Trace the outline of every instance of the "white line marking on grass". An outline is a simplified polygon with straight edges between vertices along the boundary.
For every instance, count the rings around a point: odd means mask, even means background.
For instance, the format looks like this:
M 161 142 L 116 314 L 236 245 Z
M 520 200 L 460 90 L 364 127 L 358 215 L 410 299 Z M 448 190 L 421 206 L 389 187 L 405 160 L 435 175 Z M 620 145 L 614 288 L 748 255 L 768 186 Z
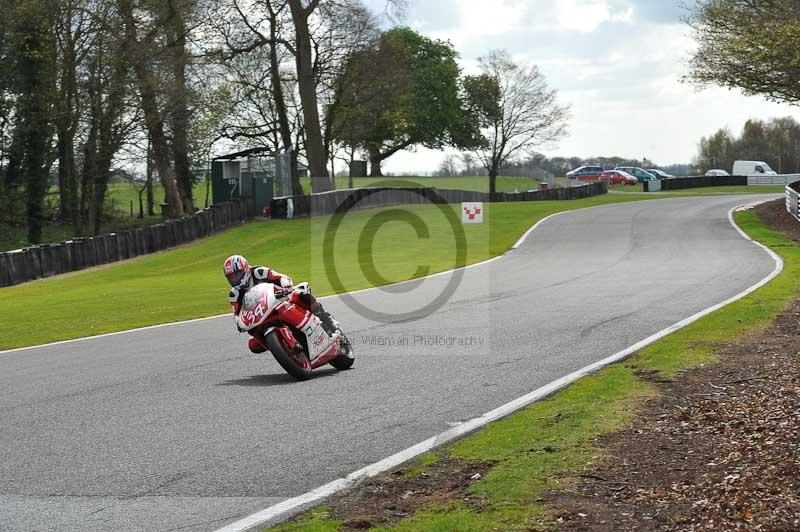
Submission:
M 362 481 L 392 469 L 447 442 L 466 435 L 492 422 L 507 416 L 551 394 L 581 378 L 611 364 L 622 360 L 643 348 L 750 294 L 770 282 L 781 273 L 784 267 L 783 259 L 765 245 L 755 241 L 736 224 L 732 214 L 740 207 L 735 207 L 728 212 L 728 221 L 741 236 L 766 252 L 775 261 L 775 268 L 768 276 L 745 290 L 726 300 L 694 314 L 654 334 L 619 352 L 567 375 L 480 416 L 460 424 L 440 434 L 356 471 L 296 497 L 288 499 L 217 530 L 216 532 L 244 532 L 254 528 L 275 524 L 301 511 L 321 502 L 325 499 Z M 534 228 L 530 229 L 515 246 L 519 245 Z M 543 222 L 554 215 L 541 219 L 536 225 Z

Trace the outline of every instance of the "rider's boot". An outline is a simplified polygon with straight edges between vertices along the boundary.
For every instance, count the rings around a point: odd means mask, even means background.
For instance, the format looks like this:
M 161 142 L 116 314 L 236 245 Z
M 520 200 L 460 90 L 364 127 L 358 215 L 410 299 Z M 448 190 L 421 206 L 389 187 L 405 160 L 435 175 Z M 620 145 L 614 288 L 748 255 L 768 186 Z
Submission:
M 334 320 L 330 313 L 324 310 L 321 303 L 317 302 L 314 309 L 312 311 L 320 320 L 324 330 L 331 336 L 338 330 L 340 326 L 339 323 Z
M 252 337 L 248 340 L 248 346 L 252 353 L 257 354 L 263 353 L 267 351 L 267 350 L 259 341 Z

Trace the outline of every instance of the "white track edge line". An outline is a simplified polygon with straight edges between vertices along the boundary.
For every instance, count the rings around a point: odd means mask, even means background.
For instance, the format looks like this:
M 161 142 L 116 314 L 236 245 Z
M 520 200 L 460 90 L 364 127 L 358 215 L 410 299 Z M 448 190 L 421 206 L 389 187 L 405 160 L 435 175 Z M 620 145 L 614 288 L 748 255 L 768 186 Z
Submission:
M 55 346 L 124 334 L 132 333 L 166 327 L 176 326 L 220 318 L 229 317 L 230 313 L 153 325 L 83 337 L 4 350 L 0 350 L 0 355 L 4 355 L 24 351 Z M 457 271 L 483 266 L 500 259 L 512 251 L 517 249 L 539 225 L 556 216 L 564 213 L 593 208 L 598 206 L 594 206 L 581 209 L 572 209 L 553 213 L 539 220 L 524 233 L 509 250 L 501 254 L 477 263 L 432 274 L 424 277 L 402 281 L 388 285 L 384 285 L 356 290 L 344 293 L 356 294 L 372 290 L 379 290 L 391 286 L 395 286 L 448 274 Z M 323 300 L 340 296 L 343 293 L 324 296 L 317 299 Z
M 555 392 L 571 383 L 604 367 L 624 359 L 641 349 L 752 293 L 770 282 L 783 271 L 784 261 L 779 255 L 763 244 L 754 240 L 736 224 L 733 214 L 740 206 L 728 210 L 728 221 L 741 236 L 766 252 L 775 262 L 775 268 L 767 277 L 743 291 L 722 302 L 700 311 L 606 358 L 571 373 L 476 418 L 471 419 L 435 436 L 379 461 L 296 497 L 288 499 L 219 529 L 214 532 L 244 532 L 260 526 L 268 526 L 278 522 L 368 478 L 374 477 L 458 437 L 466 435 L 492 422 L 507 416 Z

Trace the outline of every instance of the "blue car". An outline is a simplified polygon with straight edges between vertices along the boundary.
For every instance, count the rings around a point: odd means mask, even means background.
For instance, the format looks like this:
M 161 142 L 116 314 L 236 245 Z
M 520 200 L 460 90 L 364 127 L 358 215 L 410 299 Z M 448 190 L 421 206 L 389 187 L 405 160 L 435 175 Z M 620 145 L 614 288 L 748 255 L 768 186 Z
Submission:
M 582 166 L 567 173 L 567 177 L 570 179 L 576 179 L 582 181 L 597 181 L 604 170 L 602 166 Z

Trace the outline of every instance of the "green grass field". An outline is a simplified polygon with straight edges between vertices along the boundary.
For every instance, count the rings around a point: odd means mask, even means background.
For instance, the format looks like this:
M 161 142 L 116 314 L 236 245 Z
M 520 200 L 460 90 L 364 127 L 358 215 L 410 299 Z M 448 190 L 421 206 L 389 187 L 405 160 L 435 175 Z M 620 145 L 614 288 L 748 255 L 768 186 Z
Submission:
M 115 216 L 104 224 L 100 231 L 106 233 L 123 230 L 144 225 L 159 223 L 162 219 L 159 205 L 164 199 L 163 187 L 157 183 L 154 187 L 154 195 L 155 215 L 151 217 L 146 216 L 142 219 L 138 218 L 139 209 L 138 194 L 139 184 L 135 186 L 129 183 L 111 183 L 109 187 L 106 198 L 106 209 L 114 208 Z M 21 248 L 29 246 L 26 226 L 16 226 L 0 223 L 0 252 Z M 72 226 L 68 224 L 53 223 L 49 222 L 43 225 L 42 243 L 47 243 L 65 241 L 75 236 Z M 205 206 L 206 190 L 206 181 L 195 184 L 194 195 L 196 206 L 201 209 Z M 131 216 L 131 202 L 133 202 L 133 216 Z M 55 187 L 51 192 L 57 194 Z
M 141 184 L 121 183 L 113 183 L 109 185 L 106 197 L 106 201 L 110 206 L 113 199 L 113 208 L 122 213 L 130 214 L 130 210 L 131 202 L 133 202 L 134 215 L 138 215 L 139 204 L 138 201 L 138 192 L 141 188 Z M 202 181 L 195 184 L 193 188 L 193 197 L 197 208 L 202 208 L 205 206 L 206 192 L 206 181 Z M 164 203 L 164 190 L 160 183 L 155 183 L 153 188 L 156 217 L 160 218 L 160 211 L 159 204 Z M 211 202 L 211 197 L 209 191 L 209 205 Z M 144 194 L 142 202 L 146 201 Z
M 331 216 L 311 219 L 256 221 L 183 247 L 93 269 L 0 289 L 0 350 L 224 313 L 228 310 L 226 283 L 220 270 L 225 257 L 237 251 L 256 264 L 266 264 L 299 280 L 310 280 L 318 296 L 334 292 L 327 275 L 321 269 L 322 259 L 315 250 L 321 249 L 322 237 Z M 490 204 L 484 224 L 463 226 L 464 236 L 455 239 L 450 225 L 437 206 L 413 206 L 355 212 L 346 216 L 336 236 L 336 260 L 337 270 L 346 291 L 375 285 L 365 274 L 377 273 L 388 281 L 405 280 L 421 274 L 449 269 L 455 265 L 456 245 L 463 245 L 466 250 L 466 263 L 474 263 L 503 253 L 535 222 L 554 212 L 641 199 L 637 197 L 607 195 L 575 201 L 530 202 Z M 405 222 L 391 221 L 377 229 L 372 250 L 359 247 L 359 238 L 367 224 L 378 214 L 393 211 L 407 212 L 419 216 L 429 230 L 428 238 L 418 238 Z M 20 304 L 47 299 L 47 313 L 37 304 Z M 458 207 L 445 206 L 453 215 Z M 376 258 L 374 267 L 369 265 L 372 256 Z M 417 272 L 420 264 L 428 269 Z
M 142 184 L 120 183 L 111 183 L 106 198 L 106 205 L 116 213 L 115 218 L 104 226 L 103 232 L 113 232 L 143 225 L 159 223 L 162 219 L 159 205 L 164 201 L 163 187 L 157 182 L 154 187 L 155 216 L 138 219 L 139 207 L 138 191 Z M 379 185 L 407 188 L 417 186 L 464 190 L 488 191 L 488 177 L 412 177 L 410 178 L 355 178 L 354 187 L 359 188 Z M 0 252 L 28 246 L 27 228 L 23 226 L 18 227 L 0 224 Z M 517 177 L 499 177 L 497 185 L 500 192 L 526 191 L 532 189 L 538 189 L 538 183 L 532 179 Z M 44 225 L 42 242 L 59 242 L 75 236 L 71 226 L 52 223 Z M 194 185 L 193 194 L 197 208 L 204 208 L 208 196 L 208 204 L 212 204 L 211 193 L 205 180 Z M 338 178 L 335 183 L 339 189 L 348 188 L 348 178 Z M 302 182 L 305 190 L 310 192 L 310 180 L 306 177 Z M 134 210 L 131 217 L 131 205 Z
M 363 177 L 354 179 L 354 188 L 363 188 L 373 186 L 410 187 L 419 186 L 439 188 L 488 192 L 489 186 L 488 177 L 392 177 L 378 178 Z M 124 213 L 129 213 L 133 201 L 134 213 L 138 213 L 138 191 L 141 184 L 115 183 L 109 186 L 107 197 L 109 203 L 114 199 L 114 209 Z M 518 177 L 498 177 L 497 188 L 499 192 L 522 192 L 533 189 L 538 189 L 538 182 L 530 178 Z M 194 186 L 193 195 L 196 205 L 200 208 L 205 207 L 206 193 L 206 181 L 201 181 Z M 154 185 L 154 202 L 158 212 L 158 205 L 164 201 L 164 191 L 159 182 Z M 337 177 L 335 181 L 337 189 L 348 189 L 349 182 L 348 177 Z M 306 193 L 310 193 L 310 178 L 302 178 L 301 183 Z M 212 198 L 209 191 L 209 204 Z
M 138 189 L 140 185 L 135 186 L 129 183 L 111 183 L 107 195 L 107 207 L 113 207 L 118 216 L 104 226 L 104 232 L 117 231 L 146 224 L 159 223 L 161 219 L 159 204 L 163 202 L 164 197 L 163 188 L 157 182 L 154 189 L 155 216 L 138 219 Z M 359 188 L 379 185 L 398 187 L 413 187 L 417 186 L 488 192 L 489 185 L 487 177 L 402 177 L 372 178 L 354 178 L 354 187 Z M 732 194 L 781 193 L 785 187 L 778 185 L 765 185 L 756 187 L 713 187 L 655 193 L 661 196 L 679 196 Z M 26 228 L 0 224 L 0 252 L 28 246 Z M 534 180 L 523 177 L 498 177 L 497 188 L 499 192 L 521 192 L 538 188 L 539 184 Z M 70 225 L 46 224 L 43 229 L 43 242 L 56 242 L 65 240 L 74 236 Z M 206 204 L 207 191 L 209 193 L 208 200 L 211 204 L 211 197 L 204 180 L 195 184 L 194 195 L 196 206 L 202 209 Z M 613 185 L 611 191 L 641 193 L 641 186 Z M 337 189 L 348 188 L 348 178 L 339 176 L 336 180 Z M 306 178 L 301 180 L 305 190 L 310 190 L 310 180 Z M 133 201 L 133 218 L 129 215 Z M 558 178 L 558 183 L 564 182 L 564 178 Z
M 717 351 L 726 341 L 766 327 L 800 294 L 800 246 L 764 226 L 752 211 L 736 213 L 737 223 L 751 236 L 782 255 L 785 261 L 785 270 L 768 285 L 738 301 L 649 346 L 625 361 L 608 367 L 593 375 L 581 379 L 560 392 L 449 446 L 424 455 L 408 467 L 418 475 L 442 458 L 494 463 L 492 469 L 468 488 L 471 493 L 481 497 L 481 506 L 465 504 L 461 499 L 442 500 L 425 506 L 393 527 L 375 527 L 370 530 L 429 531 L 470 530 L 548 530 L 557 528 L 551 510 L 540 502 L 547 489 L 567 489 L 582 479 L 578 475 L 603 458 L 602 437 L 626 427 L 644 401 L 659 393 L 650 382 L 640 376 L 655 373 L 671 378 L 682 371 L 717 361 Z M 343 528 L 343 523 L 330 518 L 328 507 L 322 506 L 279 528 L 284 531 L 335 531 Z

